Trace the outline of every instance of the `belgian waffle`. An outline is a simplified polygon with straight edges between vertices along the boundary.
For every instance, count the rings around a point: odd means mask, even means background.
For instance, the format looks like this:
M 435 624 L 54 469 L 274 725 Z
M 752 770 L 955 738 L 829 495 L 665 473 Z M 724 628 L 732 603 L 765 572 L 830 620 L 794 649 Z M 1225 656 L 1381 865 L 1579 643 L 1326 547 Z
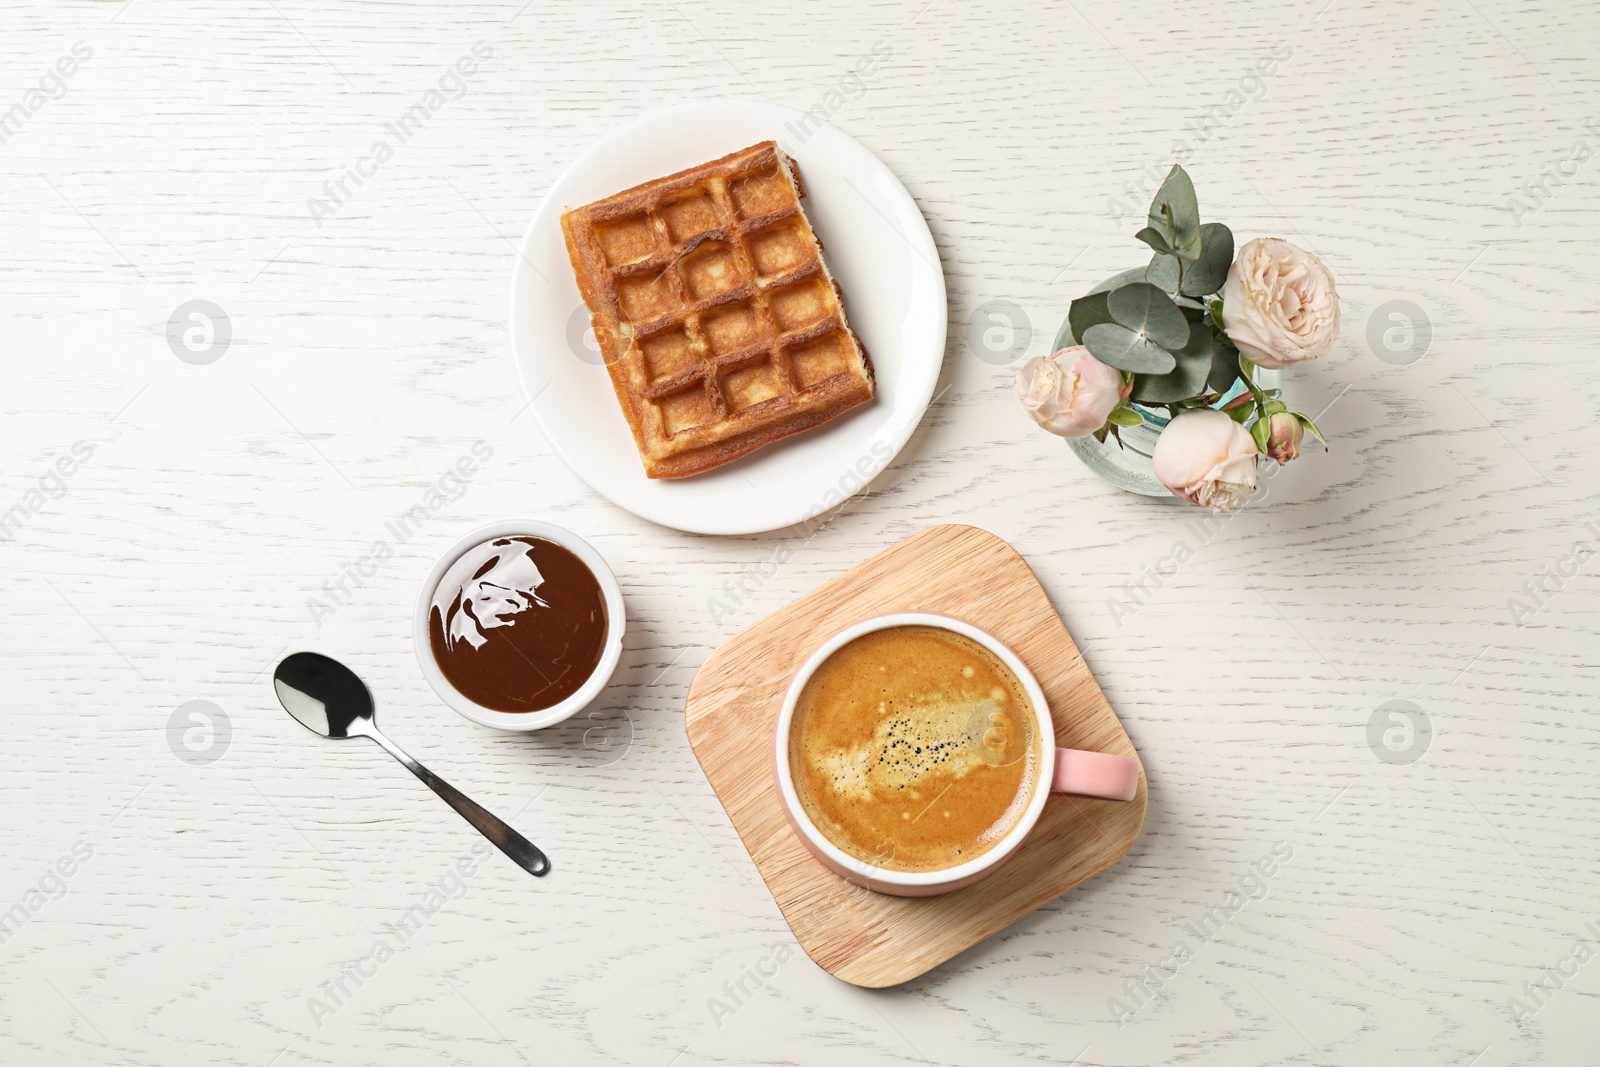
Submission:
M 821 424 L 874 397 L 871 361 L 845 318 L 841 292 L 823 262 L 820 244 L 799 204 L 805 190 L 796 164 L 770 140 L 707 163 L 652 181 L 563 214 L 562 224 L 569 256 L 614 388 L 649 478 L 679 478 L 708 471 L 775 441 Z

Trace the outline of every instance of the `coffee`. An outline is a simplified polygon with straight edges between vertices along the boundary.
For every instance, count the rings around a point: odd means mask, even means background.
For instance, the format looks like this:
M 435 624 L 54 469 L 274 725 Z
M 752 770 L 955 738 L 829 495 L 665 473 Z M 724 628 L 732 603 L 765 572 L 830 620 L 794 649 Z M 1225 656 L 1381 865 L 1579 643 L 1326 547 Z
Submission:
M 507 712 L 532 712 L 552 707 L 577 692 L 596 670 L 603 653 L 609 624 L 604 593 L 594 574 L 572 551 L 547 539 L 525 536 L 496 538 L 469 549 L 447 569 L 433 594 L 429 624 L 431 652 L 443 675 L 458 692 L 485 708 Z
M 823 835 L 845 853 L 870 865 L 895 871 L 920 872 L 948 869 L 981 856 L 997 844 L 1024 814 L 1039 782 L 1043 748 L 1032 703 L 1020 679 L 989 649 L 968 637 L 938 627 L 910 625 L 874 631 L 848 642 L 819 665 L 805 684 L 795 706 L 788 748 L 791 774 L 803 809 Z

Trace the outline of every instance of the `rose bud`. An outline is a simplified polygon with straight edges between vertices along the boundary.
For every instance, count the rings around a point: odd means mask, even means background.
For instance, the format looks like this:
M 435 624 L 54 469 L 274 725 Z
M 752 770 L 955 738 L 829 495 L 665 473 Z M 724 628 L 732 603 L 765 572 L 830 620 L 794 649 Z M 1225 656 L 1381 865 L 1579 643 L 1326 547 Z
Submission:
M 1049 356 L 1030 359 L 1019 371 L 1013 391 L 1024 412 L 1044 429 L 1061 437 L 1078 438 L 1092 434 L 1104 425 L 1107 417 L 1131 389 L 1131 383 L 1125 384 L 1121 373 L 1096 359 L 1082 345 L 1061 350 Z
M 1327 354 L 1337 334 L 1341 315 L 1333 277 L 1318 258 L 1279 238 L 1261 238 L 1248 241 L 1239 251 L 1222 287 L 1222 318 L 1225 332 L 1246 360 L 1261 367 L 1279 369 Z
M 1258 451 L 1249 431 L 1221 411 L 1208 409 L 1182 411 L 1158 436 L 1152 459 L 1154 474 L 1174 495 L 1218 513 L 1232 512 L 1256 485 L 1256 463 Z
M 1299 447 L 1305 430 L 1298 418 L 1285 410 L 1272 415 L 1269 420 L 1267 433 L 1268 439 L 1266 454 L 1281 465 L 1299 457 Z

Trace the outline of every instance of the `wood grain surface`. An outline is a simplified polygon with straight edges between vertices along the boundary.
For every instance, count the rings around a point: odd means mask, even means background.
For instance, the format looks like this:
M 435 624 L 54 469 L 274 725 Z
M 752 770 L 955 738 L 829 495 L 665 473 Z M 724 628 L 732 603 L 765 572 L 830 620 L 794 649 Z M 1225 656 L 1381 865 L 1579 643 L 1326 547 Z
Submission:
M 691 748 L 802 949 L 824 970 L 856 985 L 878 988 L 901 984 L 931 969 L 1111 866 L 1134 844 L 1148 801 L 1142 775 L 1138 795 L 1129 803 L 1062 797 L 1052 799 L 1024 842 L 999 870 L 972 887 L 929 899 L 894 898 L 862 888 L 829 871 L 808 852 L 787 823 L 773 780 L 771 747 L 773 731 L 793 675 L 823 640 L 862 619 L 902 611 L 925 611 L 959 618 L 990 633 L 1015 652 L 1035 675 L 1049 702 L 1058 746 L 1137 757 L 1133 746 L 1027 563 L 1001 539 L 969 526 L 945 525 L 919 531 L 736 635 L 706 658 L 691 683 L 684 714 Z
M 1569 960 L 1600 919 L 1599 559 L 1572 554 L 1600 525 L 1597 351 L 1600 9 L 1586 0 L 1320 0 L 1283 4 L 1135 0 L 540 3 L 343 0 L 15 0 L 0 12 L 0 117 L 21 106 L 0 144 L 3 497 L 0 658 L 6 709 L 0 896 L 29 913 L 0 943 L 0 1062 L 34 1067 L 119 1065 L 936 1064 L 1498 1067 L 1595 1062 L 1600 962 Z M 949 282 L 949 342 L 937 401 L 890 468 L 818 529 L 725 539 L 681 535 L 636 519 L 594 495 L 555 459 L 523 410 L 506 334 L 512 244 L 566 163 L 617 125 L 676 101 L 733 95 L 815 108 L 878 154 L 918 199 Z M 681 714 L 693 668 L 734 633 L 919 529 L 955 521 L 991 530 L 1024 554 L 1144 759 L 1150 798 L 1143 834 L 1121 863 L 921 978 L 879 993 L 839 983 L 802 954 L 689 751 Z M 1107 487 L 1016 411 L 1010 389 L 1020 357 L 1043 354 L 1072 297 L 1147 254 L 1132 235 L 1154 182 L 1184 148 L 1205 218 L 1312 247 L 1338 277 L 1345 326 L 1331 355 L 1286 377 L 1287 396 L 1333 439 L 1265 482 L 1267 492 L 1225 523 Z M 408 644 L 411 605 L 435 556 L 472 526 L 520 514 L 550 518 L 590 538 L 620 577 L 631 624 L 618 674 L 591 718 L 537 737 L 501 736 L 461 720 L 432 697 Z M 386 733 L 549 852 L 555 870 L 537 881 L 491 853 L 466 877 L 451 872 L 476 841 L 465 823 L 373 744 L 312 739 L 279 708 L 265 679 L 277 657 L 298 647 L 336 655 L 368 680 Z M 214 363 L 185 363 L 167 342 L 167 321 L 191 299 L 224 309 L 233 337 Z M 444 80 L 440 107 L 358 186 L 343 173 Z M 428 919 L 379 965 L 374 945 L 417 907 Z M 448 75 L 480 40 L 492 51 L 458 92 Z M 491 451 L 467 479 L 451 472 L 479 440 Z M 339 180 L 349 192 L 331 215 L 311 216 Z

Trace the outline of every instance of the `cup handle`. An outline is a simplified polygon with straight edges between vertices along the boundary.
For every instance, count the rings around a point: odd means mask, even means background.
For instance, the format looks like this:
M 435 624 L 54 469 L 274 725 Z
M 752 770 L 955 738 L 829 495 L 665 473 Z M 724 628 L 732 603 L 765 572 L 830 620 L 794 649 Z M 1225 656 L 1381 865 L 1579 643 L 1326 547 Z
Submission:
M 1055 765 L 1050 792 L 1119 801 L 1130 801 L 1136 796 L 1139 780 L 1139 765 L 1136 760 L 1111 754 L 1080 750 L 1057 748 L 1055 752 Z

